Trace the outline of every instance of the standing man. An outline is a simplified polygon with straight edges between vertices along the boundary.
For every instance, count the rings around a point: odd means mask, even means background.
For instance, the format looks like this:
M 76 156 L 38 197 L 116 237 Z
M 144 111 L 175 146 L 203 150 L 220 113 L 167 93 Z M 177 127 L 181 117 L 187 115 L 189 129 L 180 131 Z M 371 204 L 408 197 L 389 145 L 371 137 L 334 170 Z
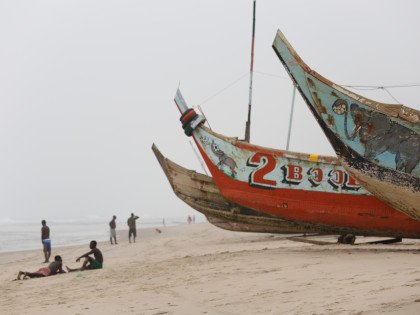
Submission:
M 51 248 L 50 231 L 49 227 L 46 225 L 46 221 L 44 220 L 42 220 L 41 236 L 41 240 L 43 245 L 43 250 L 45 258 L 45 263 L 48 263 L 51 253 Z
M 109 223 L 110 229 L 110 241 L 112 245 L 113 243 L 113 238 L 116 245 L 117 244 L 116 235 L 116 224 L 115 219 L 116 221 L 116 216 L 114 215 L 112 219 Z
M 129 227 L 129 241 L 131 244 L 131 237 L 133 234 L 133 239 L 135 243 L 136 235 L 136 220 L 140 218 L 139 217 L 134 215 L 134 213 L 131 213 L 131 216 L 128 218 L 127 223 Z

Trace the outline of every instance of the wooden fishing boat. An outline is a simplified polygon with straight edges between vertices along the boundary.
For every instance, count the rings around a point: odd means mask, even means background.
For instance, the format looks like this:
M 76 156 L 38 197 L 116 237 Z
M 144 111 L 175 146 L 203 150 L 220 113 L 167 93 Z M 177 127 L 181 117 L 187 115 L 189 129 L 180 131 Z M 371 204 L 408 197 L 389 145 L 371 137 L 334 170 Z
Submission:
M 394 209 L 371 194 L 358 183 L 340 164 L 337 158 L 269 149 L 215 133 L 203 125 L 204 117 L 188 106 L 178 89 L 175 101 L 181 113 L 181 121 L 186 134 L 192 135 L 208 167 L 221 194 L 226 198 L 245 207 L 264 212 L 300 224 L 309 224 L 323 230 L 340 229 L 353 231 L 353 234 L 415 238 L 420 237 L 420 222 Z
M 293 222 L 286 221 L 271 215 L 241 206 L 224 198 L 220 193 L 212 178 L 206 175 L 185 168 L 164 157 L 155 144 L 153 144 L 152 149 L 172 188 L 177 197 L 178 197 L 194 209 L 204 214 L 210 223 L 222 229 L 234 231 L 285 234 L 310 233 L 327 233 L 331 234 L 343 232 L 339 230 L 329 231 L 323 231 L 309 225 L 300 225 Z
M 272 46 L 288 72 L 296 86 L 334 148 L 341 163 L 351 175 L 359 181 L 369 191 L 396 209 L 403 212 L 420 221 L 420 111 L 401 105 L 383 104 L 356 94 L 328 80 L 309 68 L 298 55 L 282 33 L 279 30 Z

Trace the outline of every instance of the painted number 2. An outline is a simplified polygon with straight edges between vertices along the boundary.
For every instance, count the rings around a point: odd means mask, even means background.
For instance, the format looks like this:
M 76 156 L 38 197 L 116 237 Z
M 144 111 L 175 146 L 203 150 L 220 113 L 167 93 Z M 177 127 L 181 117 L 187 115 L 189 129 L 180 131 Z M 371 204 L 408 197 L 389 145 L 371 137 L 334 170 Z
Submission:
M 276 161 L 273 156 L 259 153 L 257 153 L 248 159 L 247 164 L 249 166 L 257 168 L 251 172 L 249 176 L 249 185 L 262 188 L 271 189 L 275 188 L 277 184 L 275 180 L 266 179 L 265 176 L 274 170 L 276 166 Z

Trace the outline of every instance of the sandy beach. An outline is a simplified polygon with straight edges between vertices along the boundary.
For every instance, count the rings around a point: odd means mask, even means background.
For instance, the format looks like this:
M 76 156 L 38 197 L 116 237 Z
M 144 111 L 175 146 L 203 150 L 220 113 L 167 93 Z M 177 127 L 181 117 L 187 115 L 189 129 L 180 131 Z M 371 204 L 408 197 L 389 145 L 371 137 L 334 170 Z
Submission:
M 12 281 L 18 270 L 35 271 L 42 266 L 42 250 L 7 253 L 0 254 L 0 314 L 228 314 L 418 314 L 420 310 L 420 240 L 405 240 L 401 243 L 385 245 L 317 245 L 290 241 L 285 236 L 224 231 L 205 223 L 163 228 L 160 235 L 152 229 L 141 229 L 136 244 L 128 244 L 125 230 L 117 232 L 121 243 L 112 246 L 108 243 L 101 243 L 97 246 L 103 251 L 105 261 L 103 270 L 78 272 L 36 279 Z M 89 250 L 87 245 L 81 246 L 53 248 L 53 255 L 61 254 L 65 264 L 76 268 L 75 258 Z M 335 241 L 334 237 L 319 237 L 323 240 Z M 359 236 L 358 241 L 364 242 L 368 240 Z

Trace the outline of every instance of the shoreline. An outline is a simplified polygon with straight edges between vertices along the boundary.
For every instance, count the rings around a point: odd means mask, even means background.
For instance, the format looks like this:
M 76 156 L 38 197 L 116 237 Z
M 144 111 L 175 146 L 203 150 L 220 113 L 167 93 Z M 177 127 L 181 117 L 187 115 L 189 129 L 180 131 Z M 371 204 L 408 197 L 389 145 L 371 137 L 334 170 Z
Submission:
M 161 229 L 167 229 L 179 226 L 186 225 L 186 223 L 181 223 L 177 225 L 172 225 L 164 227 L 157 227 L 137 228 L 137 237 L 143 237 L 145 236 L 150 237 L 154 233 L 156 228 Z M 42 245 L 40 241 L 39 249 L 35 248 L 27 249 L 21 249 L 0 251 L 0 260 L 2 255 L 7 255 L 12 253 L 16 253 L 37 252 L 42 251 Z M 71 247 L 77 247 L 84 246 L 85 243 L 89 244 L 90 240 L 87 239 L 84 243 L 65 244 L 54 246 L 54 242 L 52 248 L 54 252 L 57 249 L 65 249 Z M 128 235 L 128 229 L 117 229 L 117 239 L 123 239 L 128 241 L 128 237 L 123 235 Z M 109 237 L 105 239 L 94 239 L 100 244 L 104 244 L 109 243 Z M 145 231 L 145 235 L 140 234 Z M 202 224 L 200 223 L 194 223 L 197 224 Z
M 65 225 L 61 224 L 57 227 L 56 225 L 52 225 L 52 230 L 51 239 L 53 248 L 64 247 L 75 245 L 83 245 L 86 241 L 94 239 L 98 241 L 105 241 L 109 239 L 109 228 L 107 223 L 99 222 L 94 222 L 87 225 L 82 225 L 71 223 Z M 25 229 L 25 225 L 10 225 L 3 228 L 0 225 L 0 253 L 14 252 L 19 251 L 35 250 L 42 246 L 40 240 L 40 225 L 36 223 L 36 227 L 32 225 L 29 230 Z M 137 225 L 137 230 L 141 231 L 149 229 L 162 228 L 164 227 L 160 224 L 141 223 Z M 121 233 L 128 233 L 128 229 L 124 223 L 116 228 Z M 187 223 L 177 223 L 169 222 L 166 227 L 181 225 Z

